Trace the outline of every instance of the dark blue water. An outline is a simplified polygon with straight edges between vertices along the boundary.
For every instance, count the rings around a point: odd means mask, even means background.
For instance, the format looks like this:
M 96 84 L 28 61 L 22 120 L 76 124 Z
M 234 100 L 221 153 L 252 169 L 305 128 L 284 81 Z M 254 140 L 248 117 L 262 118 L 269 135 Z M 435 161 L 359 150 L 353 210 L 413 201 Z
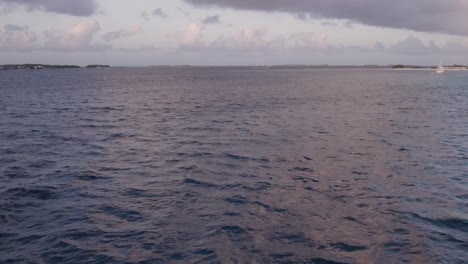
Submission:
M 468 72 L 452 72 L 438 76 L 429 71 L 273 69 L 247 68 L 118 68 L 85 70 L 0 71 L 0 263 L 388 263 L 465 263 L 468 258 L 468 106 Z

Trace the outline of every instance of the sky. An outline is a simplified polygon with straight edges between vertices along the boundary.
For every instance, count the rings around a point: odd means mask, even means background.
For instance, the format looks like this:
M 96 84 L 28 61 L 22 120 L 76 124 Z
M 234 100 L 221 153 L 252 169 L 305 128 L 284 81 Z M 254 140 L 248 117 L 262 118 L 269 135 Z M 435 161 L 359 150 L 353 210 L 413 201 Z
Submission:
M 0 64 L 20 63 L 75 64 L 109 64 L 115 66 L 177 65 L 252 65 L 296 64 L 363 65 L 373 64 L 384 65 L 397 64 L 438 65 L 440 60 L 445 64 L 468 64 L 468 0 L 243 0 L 27 0 L 0 0 Z

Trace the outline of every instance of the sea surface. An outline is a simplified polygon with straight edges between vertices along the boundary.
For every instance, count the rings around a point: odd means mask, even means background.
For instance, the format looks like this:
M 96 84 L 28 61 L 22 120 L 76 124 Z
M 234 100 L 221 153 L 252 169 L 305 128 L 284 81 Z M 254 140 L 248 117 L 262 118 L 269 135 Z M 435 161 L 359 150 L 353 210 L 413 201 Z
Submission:
M 439 75 L 429 71 L 397 71 L 377 69 L 292 69 L 175 67 L 171 68 L 132 68 L 0 71 L 0 263 L 388 263 L 468 263 L 468 72 L 448 72 Z

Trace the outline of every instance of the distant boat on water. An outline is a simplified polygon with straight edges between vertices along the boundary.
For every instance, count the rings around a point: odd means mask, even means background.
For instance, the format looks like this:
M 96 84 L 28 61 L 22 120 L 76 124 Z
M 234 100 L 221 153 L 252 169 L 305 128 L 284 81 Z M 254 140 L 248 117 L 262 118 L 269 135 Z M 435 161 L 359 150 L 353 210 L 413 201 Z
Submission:
M 436 71 L 437 74 L 441 74 L 445 72 L 445 70 L 442 64 L 439 64 L 439 65 Z

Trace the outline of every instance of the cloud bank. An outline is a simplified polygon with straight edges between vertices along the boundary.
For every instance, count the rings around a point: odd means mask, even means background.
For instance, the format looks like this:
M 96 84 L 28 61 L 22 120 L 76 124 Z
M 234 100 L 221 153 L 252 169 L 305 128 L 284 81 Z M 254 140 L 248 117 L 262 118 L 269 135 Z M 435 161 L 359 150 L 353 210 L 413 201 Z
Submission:
M 270 12 L 286 12 L 294 14 L 302 18 L 316 18 L 345 19 L 367 25 L 390 28 L 406 29 L 423 32 L 452 34 L 453 35 L 468 35 L 468 0 L 390 0 L 291 0 L 289 1 L 279 0 L 186 0 L 185 1 L 199 7 L 222 7 L 246 10 L 256 10 Z
M 37 33 L 29 30 L 27 26 L 8 24 L 0 29 L 0 51 L 17 51 L 21 52 L 26 51 L 57 51 L 61 52 L 82 51 L 101 51 L 110 49 L 111 45 L 94 42 L 95 37 L 100 30 L 100 26 L 98 22 L 94 20 L 88 20 L 77 23 L 65 30 L 59 30 L 53 29 L 47 30 L 41 33 Z M 124 31 L 109 35 L 110 32 L 106 36 L 111 40 L 125 37 L 134 33 L 135 30 L 131 32 Z
M 49 12 L 65 14 L 76 16 L 91 16 L 96 11 L 97 5 L 96 0 L 75 0 L 71 1 L 59 0 L 0 0 L 0 4 L 11 6 L 22 6 L 26 7 L 28 11 L 39 10 Z
M 424 41 L 414 36 L 410 36 L 395 43 L 386 45 L 379 41 L 375 42 L 373 46 L 358 46 L 338 44 L 331 42 L 327 34 L 323 32 L 299 32 L 269 37 L 268 29 L 247 27 L 233 34 L 221 35 L 213 39 L 204 37 L 207 27 L 203 24 L 191 23 L 184 32 L 178 32 L 169 36 L 179 43 L 179 50 L 207 56 L 225 54 L 258 54 L 259 58 L 274 57 L 281 57 L 290 58 L 294 61 L 299 61 L 304 58 L 309 58 L 313 55 L 325 56 L 323 60 L 330 58 L 337 60 L 343 56 L 358 55 L 369 57 L 387 56 L 389 60 L 385 63 L 390 63 L 398 58 L 412 59 L 427 58 L 452 57 L 462 54 L 468 54 L 468 38 L 455 37 L 443 44 L 437 44 L 433 41 Z

